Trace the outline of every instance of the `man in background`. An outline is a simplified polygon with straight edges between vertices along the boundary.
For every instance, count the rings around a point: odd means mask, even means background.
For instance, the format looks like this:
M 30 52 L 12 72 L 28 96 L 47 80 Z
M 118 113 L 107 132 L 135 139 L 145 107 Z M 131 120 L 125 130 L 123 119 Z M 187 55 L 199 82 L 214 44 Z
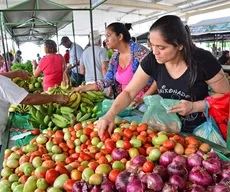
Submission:
M 72 42 L 69 38 L 70 37 L 64 36 L 61 40 L 61 44 L 59 45 L 63 45 L 65 48 L 69 49 L 69 56 L 70 54 L 69 63 L 70 65 L 68 67 L 70 71 L 71 69 L 71 76 L 72 84 L 73 86 L 77 86 L 83 82 L 84 80 L 84 76 L 79 73 L 80 69 L 79 67 L 79 63 L 83 50 L 81 46 L 77 44 Z
M 91 46 L 87 47 L 82 54 L 80 61 L 80 73 L 83 75 L 85 75 L 85 78 L 86 84 L 94 83 L 95 81 L 94 65 L 93 54 L 93 50 L 92 41 L 94 42 L 95 59 L 95 63 L 96 73 L 97 80 L 102 80 L 106 73 L 108 69 L 108 54 L 106 49 L 101 47 L 101 39 L 100 35 L 98 31 L 93 31 L 93 33 L 94 39 L 92 39 L 92 35 L 90 32 L 90 42 Z
M 18 50 L 15 55 L 14 62 L 12 63 L 22 63 L 22 57 L 21 56 L 22 52 L 19 50 Z

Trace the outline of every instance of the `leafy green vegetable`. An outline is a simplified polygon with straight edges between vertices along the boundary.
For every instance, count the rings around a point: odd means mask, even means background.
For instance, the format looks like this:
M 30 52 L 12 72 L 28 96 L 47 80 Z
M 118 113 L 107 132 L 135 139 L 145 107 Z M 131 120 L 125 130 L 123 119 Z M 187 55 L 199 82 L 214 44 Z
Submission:
M 16 63 L 12 65 L 11 69 L 12 71 L 17 70 L 25 70 L 31 73 L 32 74 L 33 73 L 33 69 L 32 64 L 30 60 L 27 60 L 24 64 Z

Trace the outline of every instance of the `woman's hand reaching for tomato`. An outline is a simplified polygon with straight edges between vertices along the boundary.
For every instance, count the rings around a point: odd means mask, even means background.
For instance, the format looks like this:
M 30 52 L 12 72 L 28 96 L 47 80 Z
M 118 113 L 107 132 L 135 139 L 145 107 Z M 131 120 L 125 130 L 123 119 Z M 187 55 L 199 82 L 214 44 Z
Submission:
M 168 113 L 177 113 L 183 116 L 189 115 L 189 114 L 193 113 L 193 102 L 184 100 L 181 100 L 180 103 L 176 104 L 177 105 L 172 106 L 170 110 L 168 110 Z

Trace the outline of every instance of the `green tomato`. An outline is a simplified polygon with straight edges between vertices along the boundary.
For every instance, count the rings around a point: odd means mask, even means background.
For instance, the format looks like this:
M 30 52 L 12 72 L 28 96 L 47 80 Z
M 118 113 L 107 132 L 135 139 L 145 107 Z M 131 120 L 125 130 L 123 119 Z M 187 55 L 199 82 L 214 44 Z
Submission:
M 8 156 L 7 160 L 12 159 L 19 160 L 21 156 L 18 154 L 14 152 L 12 153 L 11 153 L 9 157 Z
M 6 149 L 4 152 L 5 155 L 11 153 L 13 151 L 10 149 Z
M 49 192 L 64 192 L 62 190 L 56 187 L 51 187 L 49 190 Z
M 68 157 L 64 154 L 56 154 L 55 159 L 56 163 L 58 161 L 63 161 Z
M 36 168 L 40 167 L 42 165 L 42 161 L 41 157 L 37 156 L 32 160 L 32 165 Z
M 34 170 L 34 168 L 30 166 L 29 167 L 25 167 L 24 170 L 24 174 L 27 176 L 31 176 L 31 175 Z
M 65 181 L 67 181 L 69 178 L 67 174 L 63 174 L 59 176 L 55 179 L 53 186 L 60 189 L 64 189 L 63 188 Z
M 40 135 L 36 138 L 36 142 L 39 144 L 45 144 L 47 141 L 48 140 L 47 137 Z
M 81 139 L 75 139 L 74 142 L 75 146 L 80 146 L 82 144 L 80 140 Z
M 17 182 L 19 179 L 18 175 L 16 174 L 11 174 L 8 179 L 10 182 Z
M 112 169 L 117 169 L 123 171 L 125 169 L 125 165 L 120 161 L 114 161 L 112 165 Z
M 122 140 L 118 140 L 116 143 L 116 148 L 124 148 L 124 141 Z
M 37 150 L 38 149 L 37 145 L 33 144 L 30 144 L 26 146 L 25 149 L 26 153 L 31 152 L 33 152 Z
M 90 176 L 94 174 L 94 170 L 90 168 L 88 168 L 84 169 L 84 171 L 82 173 L 82 179 L 87 182 L 89 181 Z
M 92 185 L 100 185 L 102 182 L 102 175 L 100 174 L 96 174 L 96 173 L 92 175 L 91 175 L 89 179 L 89 184 Z
M 131 143 L 133 147 L 138 148 L 140 148 L 142 144 L 141 140 L 135 139 L 131 139 L 130 142 Z
M 158 149 L 152 149 L 149 155 L 150 160 L 152 161 L 156 161 L 160 158 L 161 154 L 160 150 Z
M 76 153 L 80 153 L 81 151 L 81 146 L 77 146 L 76 145 L 75 150 Z
M 89 162 L 90 161 L 83 161 L 82 160 L 81 165 L 86 166 L 88 166 Z
M 163 134 L 159 135 L 156 139 L 155 137 L 155 145 L 162 145 L 165 141 L 169 140 L 168 139 L 167 135 Z
M 70 139 L 71 138 L 71 134 L 69 130 L 67 130 L 64 134 L 64 140 L 66 141 Z
M 11 175 L 12 173 L 11 169 L 7 167 L 4 167 L 6 168 L 2 169 L 1 174 L 2 177 L 7 177 Z
M 135 148 L 130 148 L 128 151 L 130 158 L 132 158 L 139 155 L 139 151 Z
M 55 145 L 51 148 L 53 149 L 51 149 L 54 154 L 58 154 L 62 153 L 62 151 L 60 147 L 56 145 Z
M 123 132 L 121 128 L 115 128 L 114 131 L 115 132 L 119 133 L 122 137 L 123 136 Z
M 46 148 L 48 152 L 51 152 L 52 150 L 52 148 L 54 145 L 52 141 L 48 141 L 46 144 Z
M 97 146 L 97 145 L 100 141 L 99 137 L 94 137 L 94 139 L 93 137 L 91 141 L 92 145 Z
M 39 176 L 38 175 L 41 171 L 46 172 L 48 169 L 44 167 L 40 166 L 41 167 L 37 167 L 35 170 L 35 176 Z
M 14 188 L 13 192 L 23 192 L 24 186 L 24 184 L 20 184 L 18 185 Z
M 36 183 L 38 189 L 39 188 L 45 190 L 48 188 L 48 184 L 45 179 L 46 178 L 42 178 L 38 179 Z
M 104 145 L 104 143 L 103 142 L 99 142 L 97 145 L 97 146 L 100 150 Z
M 83 130 L 79 130 L 76 132 L 76 135 L 79 139 L 80 137 L 83 133 Z
M 88 140 L 88 136 L 87 136 L 83 134 L 83 135 L 80 136 L 80 140 L 83 144 L 84 143 Z
M 6 187 L 6 188 L 10 188 L 11 184 L 12 183 L 8 180 L 1 180 L 0 183 L 0 189 L 2 189 Z
M 104 157 L 106 157 L 109 163 L 113 160 L 112 156 L 109 154 L 108 154 Z
M 13 182 L 11 185 L 11 189 L 13 192 L 16 187 L 17 186 L 21 183 L 19 182 Z
M 17 168 L 19 165 L 19 161 L 15 159 L 7 159 L 6 164 L 7 167 L 12 168 Z
M 2 187 L 4 188 L 0 188 L 0 192 L 11 192 L 11 187 Z
M 101 164 L 98 166 L 97 167 L 95 171 L 95 173 L 102 174 L 107 174 L 105 175 L 109 174 L 110 170 L 111 172 L 111 167 L 107 164 Z

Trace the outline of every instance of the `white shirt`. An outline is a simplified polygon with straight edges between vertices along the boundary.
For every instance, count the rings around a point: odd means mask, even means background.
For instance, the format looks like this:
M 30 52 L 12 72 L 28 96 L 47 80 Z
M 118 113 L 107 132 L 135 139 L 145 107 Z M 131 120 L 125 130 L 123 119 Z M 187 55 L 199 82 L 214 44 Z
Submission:
M 28 93 L 25 89 L 21 88 L 11 81 L 12 80 L 4 76 L 0 75 L 0 146 L 2 142 L 2 136 L 6 126 L 8 119 L 8 111 L 11 103 L 12 104 L 16 106 L 28 95 Z
M 94 65 L 92 45 L 85 50 L 84 51 L 81 57 L 80 61 L 80 65 L 83 65 L 85 68 L 85 80 L 87 84 L 92 83 L 95 81 L 94 72 Z M 94 46 L 95 56 L 95 64 L 96 70 L 97 80 L 101 80 L 103 79 L 102 68 L 102 62 L 108 62 L 108 54 L 106 49 L 98 46 Z
M 69 63 L 72 65 L 76 64 L 76 59 L 79 60 L 80 60 L 83 50 L 81 46 L 75 43 L 71 43 L 73 44 L 71 45 L 69 53 L 70 55 Z M 72 71 L 76 73 L 77 71 L 75 66 L 72 70 Z M 74 45 L 75 44 L 76 49 L 76 53 L 75 55 L 75 50 Z

